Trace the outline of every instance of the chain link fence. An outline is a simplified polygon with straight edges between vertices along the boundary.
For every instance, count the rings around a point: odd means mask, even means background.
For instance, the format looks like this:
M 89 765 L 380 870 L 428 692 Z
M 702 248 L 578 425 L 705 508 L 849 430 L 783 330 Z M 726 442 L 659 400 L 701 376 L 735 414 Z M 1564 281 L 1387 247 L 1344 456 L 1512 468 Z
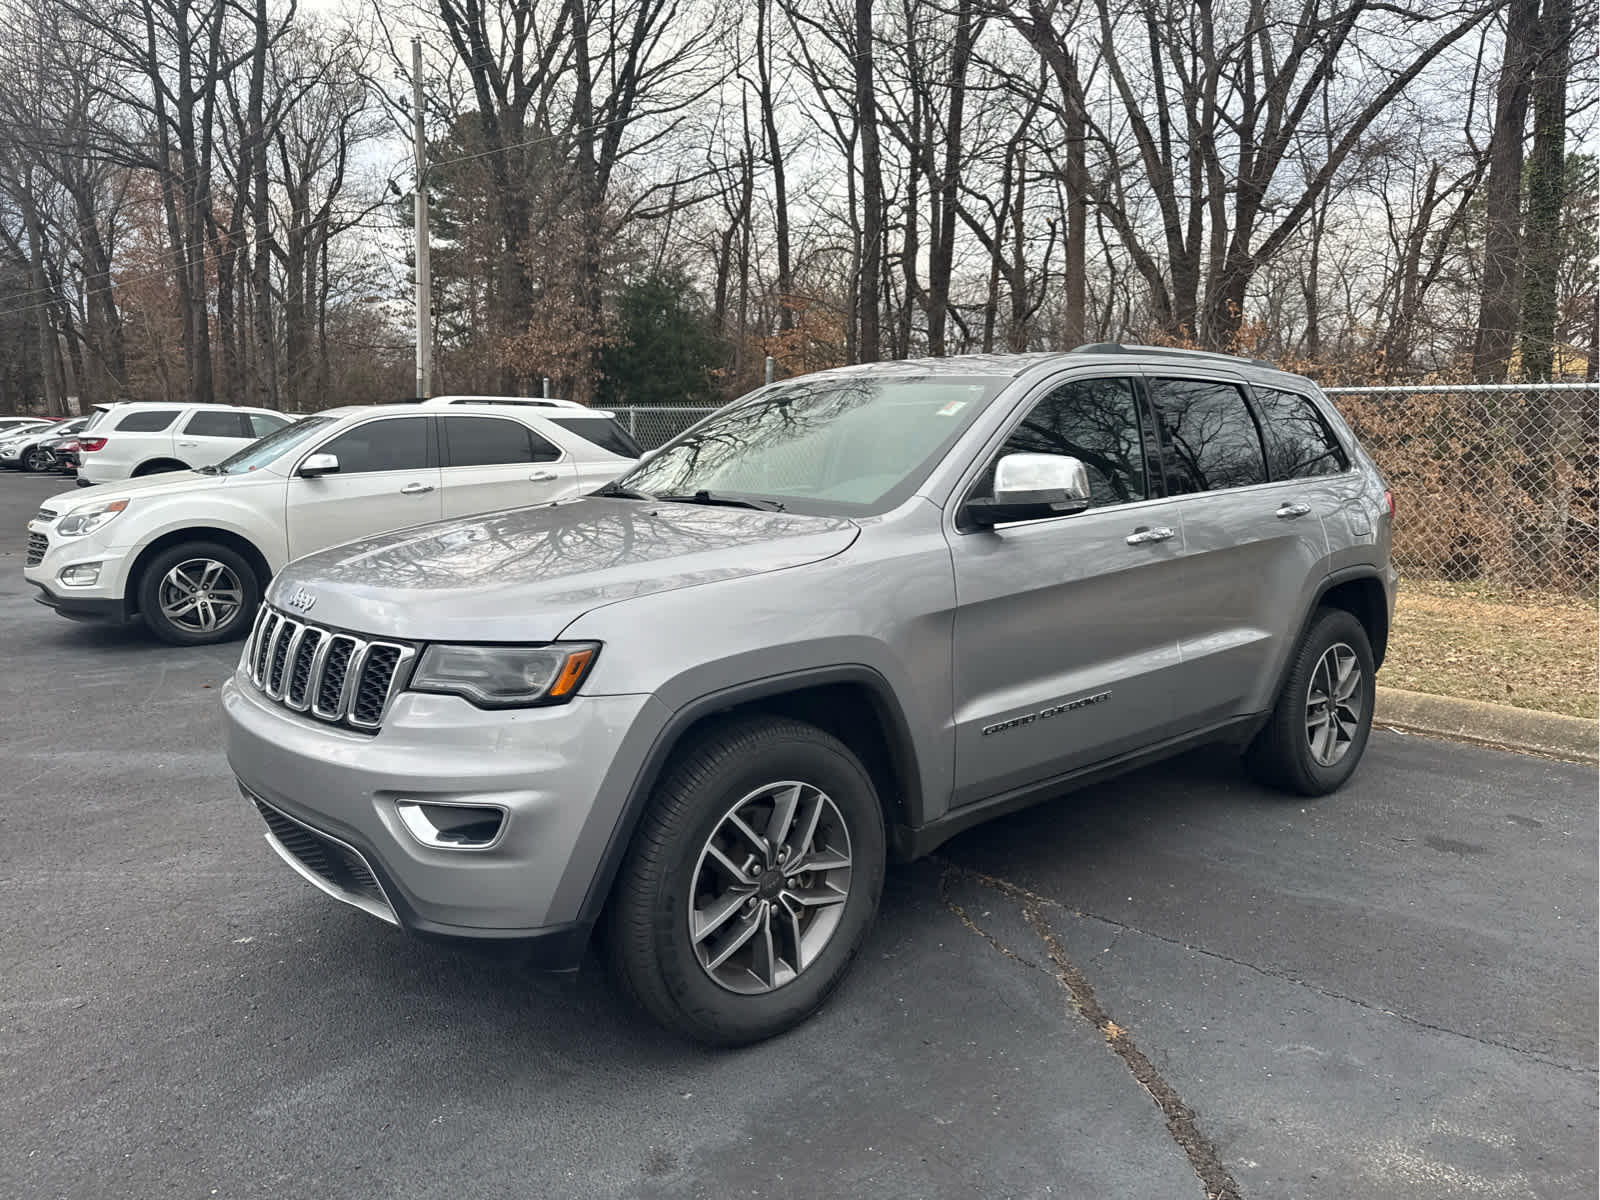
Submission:
M 1388 477 L 1398 504 L 1393 558 L 1399 571 L 1413 577 L 1593 593 L 1597 574 L 1597 408 L 1600 404 L 1600 384 L 1450 385 L 1333 388 L 1326 391 Z M 705 407 L 617 408 L 618 418 L 646 449 L 658 447 L 716 409 Z
M 1328 394 L 1387 476 L 1397 502 L 1394 557 L 1398 570 L 1413 577 L 1594 593 L 1597 567 L 1596 421 L 1600 387 L 1594 384 L 1444 385 L 1328 389 Z

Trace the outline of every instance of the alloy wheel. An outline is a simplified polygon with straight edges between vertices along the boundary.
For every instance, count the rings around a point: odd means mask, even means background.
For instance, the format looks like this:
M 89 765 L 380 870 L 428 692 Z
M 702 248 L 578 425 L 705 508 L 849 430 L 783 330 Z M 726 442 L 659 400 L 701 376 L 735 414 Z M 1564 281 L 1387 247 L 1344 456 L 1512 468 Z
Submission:
M 158 600 L 163 616 L 176 627 L 190 633 L 214 633 L 230 624 L 238 614 L 243 604 L 244 590 L 239 579 L 227 564 L 208 558 L 194 558 L 178 563 L 165 574 L 158 589 Z
M 816 961 L 839 927 L 851 886 L 852 856 L 848 830 L 835 802 L 816 786 L 796 781 L 778 781 L 749 792 L 722 815 L 701 852 L 693 874 L 688 915 L 690 940 L 701 967 L 721 987 L 745 995 L 768 993 L 792 981 Z
M 1359 660 L 1353 648 L 1339 641 L 1325 651 L 1312 673 L 1307 695 L 1305 721 L 1308 743 L 1313 759 L 1324 768 L 1334 766 L 1347 754 L 1360 728 L 1363 713 L 1362 678 Z

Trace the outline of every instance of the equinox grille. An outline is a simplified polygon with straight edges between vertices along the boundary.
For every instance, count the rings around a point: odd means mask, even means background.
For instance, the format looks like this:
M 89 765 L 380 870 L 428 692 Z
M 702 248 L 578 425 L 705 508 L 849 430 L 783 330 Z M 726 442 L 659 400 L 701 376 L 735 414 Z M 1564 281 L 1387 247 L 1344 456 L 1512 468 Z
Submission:
M 48 549 L 49 541 L 48 536 L 33 531 L 28 536 L 26 555 L 26 566 L 35 566 L 40 564 Z
M 258 615 L 243 661 L 251 680 L 269 699 L 327 722 L 343 724 L 366 733 L 378 730 L 394 696 L 403 688 L 416 648 L 402 643 L 372 641 L 298 621 L 263 605 Z

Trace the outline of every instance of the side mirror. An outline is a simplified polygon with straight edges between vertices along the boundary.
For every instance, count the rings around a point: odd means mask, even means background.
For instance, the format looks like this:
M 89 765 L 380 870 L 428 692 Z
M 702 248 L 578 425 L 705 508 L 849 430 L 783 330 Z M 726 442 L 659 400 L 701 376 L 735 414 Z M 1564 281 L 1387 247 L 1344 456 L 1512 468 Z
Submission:
M 309 478 L 314 478 L 340 471 L 340 465 L 337 456 L 329 453 L 316 453 L 307 457 L 301 465 L 297 473 L 300 477 Z
M 1077 514 L 1090 506 L 1089 484 L 1085 465 L 1073 456 L 1033 453 L 1016 453 L 1003 456 L 995 466 L 994 496 L 968 500 L 963 513 L 973 524 L 988 527 L 1003 523 Z

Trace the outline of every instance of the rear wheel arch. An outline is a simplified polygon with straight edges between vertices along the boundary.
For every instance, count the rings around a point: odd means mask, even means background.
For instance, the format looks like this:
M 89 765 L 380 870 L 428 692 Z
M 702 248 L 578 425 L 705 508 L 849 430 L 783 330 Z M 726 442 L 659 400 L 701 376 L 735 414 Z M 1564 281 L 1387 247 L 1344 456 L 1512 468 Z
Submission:
M 1390 624 L 1387 591 L 1377 574 L 1362 573 L 1343 577 L 1335 575 L 1327 581 L 1318 596 L 1306 621 L 1307 629 L 1318 608 L 1337 608 L 1351 613 L 1365 628 L 1372 651 L 1375 667 L 1381 667 L 1385 656 Z
M 131 477 L 141 477 L 154 474 L 190 470 L 190 466 L 180 460 L 168 458 L 155 458 L 142 463 L 132 471 Z

